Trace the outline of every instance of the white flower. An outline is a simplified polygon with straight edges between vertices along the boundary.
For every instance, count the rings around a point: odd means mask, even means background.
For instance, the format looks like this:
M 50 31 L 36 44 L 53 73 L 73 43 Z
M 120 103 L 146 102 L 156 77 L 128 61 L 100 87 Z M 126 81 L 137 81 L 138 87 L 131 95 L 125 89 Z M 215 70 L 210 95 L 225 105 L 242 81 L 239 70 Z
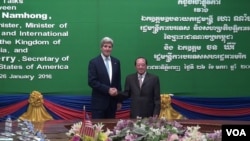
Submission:
M 103 132 L 103 129 L 102 129 L 104 126 L 104 124 L 100 123 L 98 123 L 93 126 L 96 131 L 99 132 Z
M 156 128 L 150 127 L 150 130 L 156 135 L 161 135 L 160 129 Z
M 108 135 L 109 135 L 113 132 L 111 130 L 107 128 L 106 132 L 104 132 Z
M 79 123 L 74 123 L 71 127 L 71 129 L 65 134 L 70 137 L 71 136 L 76 135 L 74 134 L 79 134 L 80 129 L 82 125 L 82 122 L 77 122 Z

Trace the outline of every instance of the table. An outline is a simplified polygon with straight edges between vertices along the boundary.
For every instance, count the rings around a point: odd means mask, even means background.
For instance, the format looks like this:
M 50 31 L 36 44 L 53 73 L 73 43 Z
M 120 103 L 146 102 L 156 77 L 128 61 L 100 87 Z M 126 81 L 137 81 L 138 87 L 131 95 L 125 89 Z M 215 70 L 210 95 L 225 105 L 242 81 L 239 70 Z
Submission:
M 38 123 L 33 123 L 35 127 L 43 132 L 47 137 L 51 141 L 68 141 L 69 139 L 66 134 L 73 124 L 82 121 L 79 119 L 74 119 L 72 120 L 52 120 L 44 122 Z M 246 125 L 250 125 L 250 121 L 241 121 L 221 120 L 194 120 L 184 119 L 182 120 L 176 120 L 184 126 L 194 126 L 198 125 L 201 127 L 200 130 L 202 132 L 212 132 L 215 130 L 219 130 L 223 124 L 235 124 Z M 116 124 L 119 119 L 93 119 L 92 122 L 93 124 L 98 123 L 102 123 L 105 125 L 104 129 L 108 128 L 112 130 L 112 129 Z M 0 132 L 4 131 L 4 122 L 0 122 Z M 15 120 L 13 123 L 13 129 L 17 128 L 17 123 Z

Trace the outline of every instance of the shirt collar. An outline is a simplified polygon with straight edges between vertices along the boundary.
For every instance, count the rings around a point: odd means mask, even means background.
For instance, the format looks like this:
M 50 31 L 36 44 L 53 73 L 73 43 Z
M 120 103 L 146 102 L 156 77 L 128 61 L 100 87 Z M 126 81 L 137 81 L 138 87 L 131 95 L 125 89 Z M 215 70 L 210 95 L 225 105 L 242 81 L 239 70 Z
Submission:
M 143 74 L 142 74 L 137 73 L 138 79 L 141 74 L 142 77 L 143 78 L 144 78 L 146 74 L 146 72 Z
M 104 61 L 107 57 L 108 59 L 109 60 L 110 60 L 110 56 L 106 57 L 107 56 L 104 56 L 101 52 L 101 55 Z

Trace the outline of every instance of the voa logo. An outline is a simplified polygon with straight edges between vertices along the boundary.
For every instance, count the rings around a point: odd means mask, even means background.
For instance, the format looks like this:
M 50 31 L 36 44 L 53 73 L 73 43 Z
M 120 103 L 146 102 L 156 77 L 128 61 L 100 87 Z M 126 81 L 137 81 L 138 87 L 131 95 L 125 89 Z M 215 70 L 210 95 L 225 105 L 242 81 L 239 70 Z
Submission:
M 246 136 L 246 133 L 244 129 L 226 129 L 226 132 L 228 136 Z

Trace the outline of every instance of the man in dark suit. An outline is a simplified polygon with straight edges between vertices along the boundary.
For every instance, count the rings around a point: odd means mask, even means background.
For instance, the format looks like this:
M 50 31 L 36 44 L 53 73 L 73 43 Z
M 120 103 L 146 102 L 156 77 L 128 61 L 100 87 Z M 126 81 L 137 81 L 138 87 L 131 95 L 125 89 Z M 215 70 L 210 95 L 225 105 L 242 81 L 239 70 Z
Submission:
M 147 72 L 147 61 L 144 57 L 140 57 L 135 60 L 135 67 L 137 71 L 136 73 L 131 74 L 126 77 L 125 84 L 124 92 L 120 93 L 127 98 L 131 98 L 131 107 L 130 118 L 135 118 L 140 117 L 142 118 L 155 116 L 159 116 L 160 112 L 161 105 L 160 102 L 160 82 L 158 76 L 151 74 Z
M 113 41 L 112 39 L 108 37 L 104 37 L 101 41 L 101 54 L 94 58 L 89 61 L 88 70 L 88 84 L 92 89 L 91 107 L 92 117 L 94 119 L 115 118 L 116 111 L 120 109 L 121 107 L 121 100 L 120 102 L 117 95 L 118 93 L 117 92 L 121 90 L 121 76 L 120 61 L 116 58 L 110 56 L 112 51 L 113 45 Z

